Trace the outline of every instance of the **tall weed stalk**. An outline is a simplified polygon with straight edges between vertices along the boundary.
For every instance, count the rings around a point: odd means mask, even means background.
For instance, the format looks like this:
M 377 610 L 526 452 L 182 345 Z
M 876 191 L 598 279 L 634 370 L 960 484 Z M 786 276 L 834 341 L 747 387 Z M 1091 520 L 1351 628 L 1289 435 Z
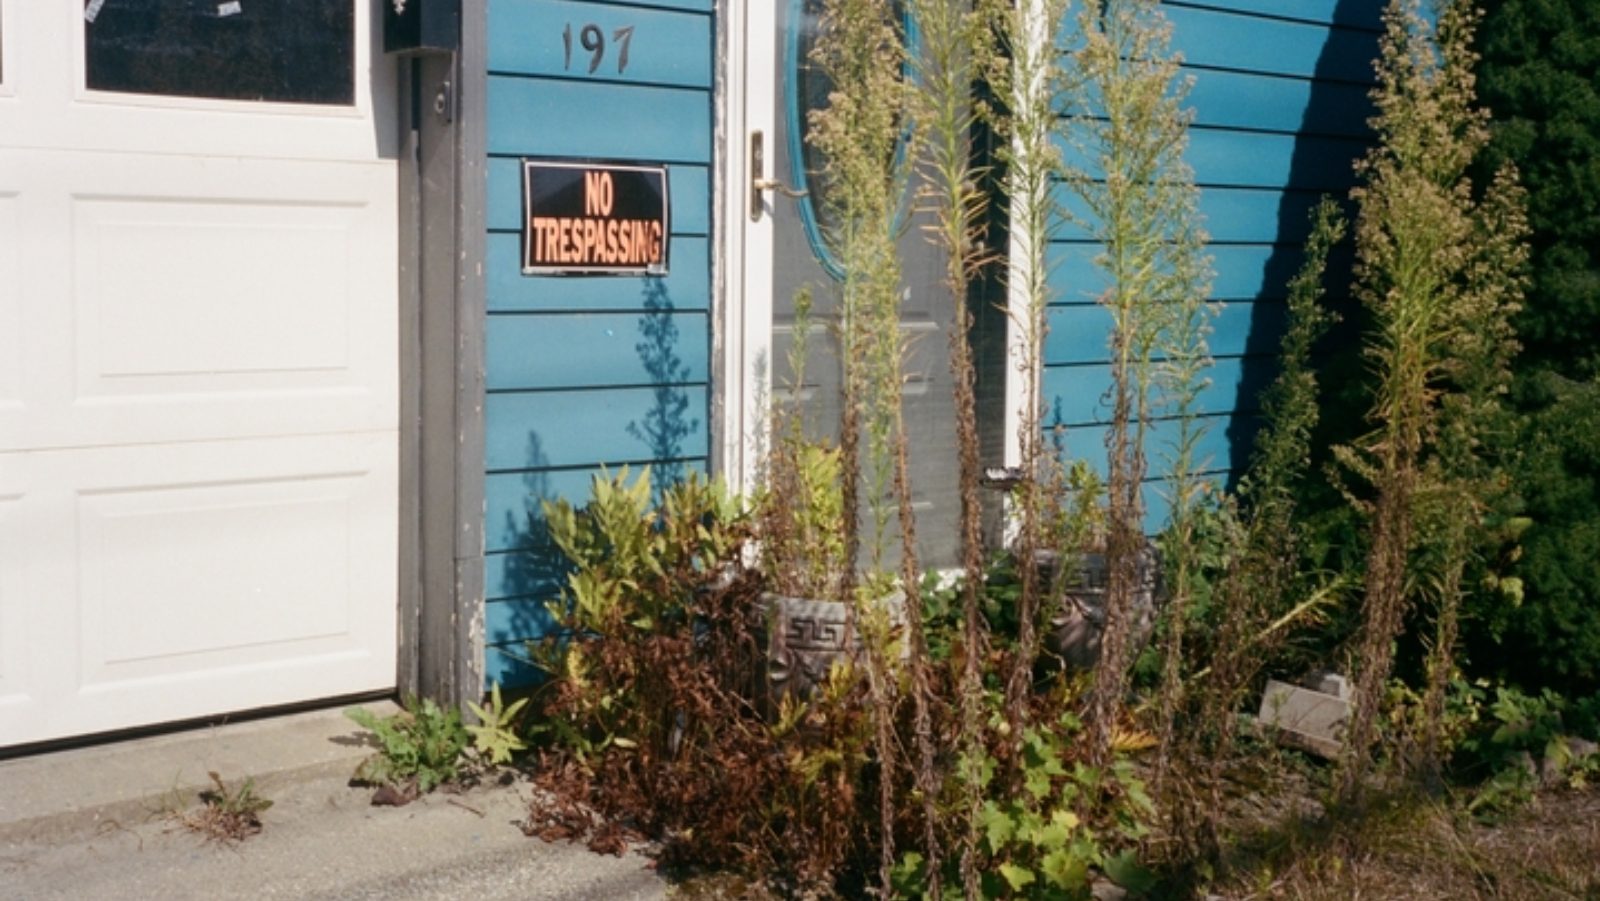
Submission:
M 1207 363 L 1204 337 L 1210 312 L 1206 300 L 1209 277 L 1191 172 L 1182 160 L 1190 114 L 1183 106 L 1189 85 L 1179 75 L 1179 58 L 1170 49 L 1170 26 L 1154 0 L 1088 0 L 1077 18 L 1081 48 L 1073 55 L 1078 73 L 1067 137 L 1089 168 L 1072 173 L 1071 184 L 1087 216 L 1083 226 L 1104 250 L 1095 258 L 1109 285 L 1099 300 L 1111 316 L 1110 419 L 1107 434 L 1106 616 L 1087 719 L 1090 760 L 1102 764 L 1109 760 L 1112 732 L 1122 707 L 1131 655 L 1133 602 L 1143 580 L 1139 571 L 1144 542 L 1144 488 L 1147 436 L 1157 416 L 1176 412 L 1174 510 L 1180 517 L 1179 541 L 1188 543 L 1188 512 L 1196 497 L 1194 449 L 1202 431 L 1193 418 L 1194 402 Z M 1188 560 L 1181 553 L 1178 592 L 1188 591 Z M 1174 622 L 1181 623 L 1184 601 L 1176 598 Z
M 1356 191 L 1357 291 L 1375 323 L 1365 350 L 1374 378 L 1369 434 L 1335 452 L 1341 463 L 1370 487 L 1370 497 L 1346 492 L 1370 522 L 1353 712 L 1339 783 L 1341 798 L 1354 801 L 1369 769 L 1378 708 L 1393 665 L 1393 644 L 1412 605 L 1419 543 L 1443 556 L 1440 625 L 1446 631 L 1435 639 L 1436 655 L 1453 643 L 1460 585 L 1458 563 L 1467 551 L 1465 535 L 1427 536 L 1424 509 L 1443 493 L 1455 496 L 1453 515 L 1470 512 L 1480 488 L 1457 479 L 1469 459 L 1480 459 L 1472 436 L 1447 434 L 1447 412 L 1480 391 L 1469 386 L 1481 369 L 1503 367 L 1512 347 L 1503 321 L 1518 301 L 1520 275 L 1506 271 L 1507 264 L 1520 265 L 1520 193 L 1513 173 L 1502 173 L 1480 203 L 1466 172 L 1487 141 L 1486 113 L 1475 106 L 1472 37 L 1479 14 L 1466 2 L 1446 2 L 1438 8 L 1437 29 L 1424 17 L 1420 0 L 1392 0 L 1385 12 L 1373 124 L 1380 142 L 1358 166 L 1363 183 Z M 1499 393 L 1502 375 L 1488 376 L 1489 394 Z M 1445 659 L 1435 657 L 1435 679 L 1446 678 Z
M 922 177 L 917 194 L 920 209 L 932 216 L 928 237 L 944 251 L 943 287 L 951 312 L 949 343 L 958 463 L 959 535 L 963 578 L 961 632 L 964 655 L 958 688 L 960 783 L 967 827 L 961 835 L 960 871 L 966 896 L 977 897 L 979 887 L 976 857 L 982 796 L 981 758 L 985 755 L 982 668 L 989 643 L 981 613 L 984 567 L 979 489 L 980 465 L 976 402 L 976 378 L 971 340 L 972 316 L 967 303 L 971 282 L 993 257 L 985 248 L 988 173 L 974 160 L 973 134 L 986 110 L 974 98 L 974 88 L 993 63 L 995 49 L 987 0 L 970 5 L 962 0 L 911 0 L 906 6 L 918 28 L 913 103 L 920 141 L 917 155 Z M 930 897 L 941 894 L 936 813 L 930 805 L 926 815 Z M 937 791 L 925 794 L 926 804 L 937 804 Z
M 1000 155 L 1007 171 L 1006 188 L 1012 232 L 1007 275 L 1016 364 L 1022 385 L 1016 440 L 1023 477 L 1012 497 L 1020 584 L 1018 603 L 1018 650 L 1005 681 L 1005 713 L 1012 741 L 1020 743 L 1027 725 L 1034 659 L 1037 655 L 1041 586 L 1036 559 L 1046 545 L 1045 440 L 1041 421 L 1043 353 L 1049 303 L 1052 297 L 1047 249 L 1060 214 L 1054 187 L 1062 169 L 1060 154 L 1052 139 L 1066 72 L 1058 65 L 1055 39 L 1066 19 L 1068 0 L 1026 0 L 1001 9 L 996 26 L 1002 52 L 991 68 L 990 81 L 1007 106 L 994 122 L 1005 143 Z
M 857 472 L 862 473 L 872 522 L 868 550 L 869 577 L 855 591 L 866 650 L 867 679 L 873 696 L 875 744 L 880 769 L 881 885 L 888 894 L 895 860 L 895 779 L 899 752 L 894 731 L 899 688 L 888 652 L 891 639 L 887 611 L 880 609 L 886 587 L 887 532 L 892 515 L 898 514 L 901 543 L 901 577 L 910 647 L 910 692 L 915 714 L 919 761 L 917 776 L 925 795 L 934 794 L 932 737 L 927 708 L 926 661 L 902 401 L 903 340 L 900 329 L 899 211 L 909 179 L 909 164 L 901 149 L 902 133 L 909 127 L 905 40 L 895 7 L 889 0 L 824 0 L 811 61 L 832 83 L 827 106 L 812 113 L 810 138 L 823 157 L 827 202 L 832 206 L 833 242 L 842 268 L 841 339 L 846 389 L 841 445 L 846 451 L 847 490 L 853 492 Z M 865 438 L 866 458 L 858 456 L 858 442 Z

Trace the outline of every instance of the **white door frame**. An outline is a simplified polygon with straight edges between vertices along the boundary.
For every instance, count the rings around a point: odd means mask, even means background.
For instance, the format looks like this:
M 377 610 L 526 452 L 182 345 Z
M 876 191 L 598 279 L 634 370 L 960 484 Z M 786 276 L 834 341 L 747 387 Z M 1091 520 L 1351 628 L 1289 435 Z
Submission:
M 717 274 L 719 310 L 715 320 L 714 352 L 719 368 L 713 401 L 717 413 L 713 466 L 732 490 L 749 494 L 759 483 L 767 435 L 767 410 L 771 395 L 773 221 L 769 204 L 758 222 L 751 219 L 753 180 L 773 176 L 769 152 L 768 172 L 750 172 L 750 135 L 759 129 L 770 138 L 775 130 L 776 59 L 769 66 L 759 63 L 763 55 L 751 48 L 774 47 L 776 31 L 774 0 L 725 0 L 720 5 L 722 38 L 719 107 L 723 154 L 718 168 L 721 179 Z

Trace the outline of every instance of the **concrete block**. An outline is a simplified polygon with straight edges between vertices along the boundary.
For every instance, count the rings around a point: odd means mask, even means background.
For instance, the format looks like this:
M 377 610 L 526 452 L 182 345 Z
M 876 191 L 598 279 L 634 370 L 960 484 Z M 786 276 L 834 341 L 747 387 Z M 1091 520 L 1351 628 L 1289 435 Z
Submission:
M 1336 694 L 1308 689 L 1270 679 L 1264 693 L 1258 719 L 1263 725 L 1277 728 L 1280 742 L 1332 759 L 1340 754 L 1351 709 L 1351 701 Z
M 1335 696 L 1345 701 L 1349 701 L 1352 696 L 1352 690 L 1346 677 L 1341 674 L 1330 671 L 1322 671 L 1311 674 L 1305 682 L 1305 687 L 1318 692 Z

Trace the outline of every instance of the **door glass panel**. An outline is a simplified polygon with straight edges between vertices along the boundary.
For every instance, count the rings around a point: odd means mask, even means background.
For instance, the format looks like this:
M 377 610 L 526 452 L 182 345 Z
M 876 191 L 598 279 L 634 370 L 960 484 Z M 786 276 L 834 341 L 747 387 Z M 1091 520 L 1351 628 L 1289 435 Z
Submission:
M 833 85 L 830 78 L 811 63 L 810 58 L 814 47 L 823 6 L 822 0 L 790 0 L 779 55 L 783 65 L 779 91 L 779 111 L 784 120 L 783 133 L 786 138 L 787 176 L 795 187 L 807 193 L 797 204 L 797 213 L 817 261 L 827 273 L 837 279 L 842 277 L 842 269 L 824 237 L 835 231 L 825 193 L 828 187 L 820 174 L 826 165 L 823 155 L 808 139 L 812 111 L 826 108 Z M 906 25 L 904 36 L 909 40 L 916 39 L 902 1 L 897 0 L 893 5 L 897 19 Z M 903 136 L 897 144 L 897 152 L 903 153 L 905 141 Z
M 774 158 L 771 171 L 811 193 L 795 201 L 773 193 L 772 371 L 775 397 L 800 403 L 810 435 L 836 437 L 839 416 L 841 371 L 833 329 L 838 309 L 838 264 L 824 241 L 826 205 L 818 196 L 827 186 L 817 177 L 823 162 L 805 140 L 809 110 L 825 106 L 832 86 L 807 60 L 819 25 L 821 0 L 777 0 L 777 41 L 772 59 L 777 62 Z M 914 503 L 918 518 L 919 556 L 930 567 L 957 562 L 955 515 L 958 508 L 953 408 L 948 371 L 948 344 L 945 335 L 954 313 L 942 288 L 943 258 L 906 202 L 899 251 L 902 273 L 901 331 L 907 346 L 904 393 L 906 425 L 910 442 Z M 812 309 L 804 385 L 794 385 L 788 358 L 795 329 L 795 299 L 804 291 L 812 295 Z
M 86 84 L 92 90 L 204 98 L 341 105 L 354 103 L 354 0 L 84 0 Z

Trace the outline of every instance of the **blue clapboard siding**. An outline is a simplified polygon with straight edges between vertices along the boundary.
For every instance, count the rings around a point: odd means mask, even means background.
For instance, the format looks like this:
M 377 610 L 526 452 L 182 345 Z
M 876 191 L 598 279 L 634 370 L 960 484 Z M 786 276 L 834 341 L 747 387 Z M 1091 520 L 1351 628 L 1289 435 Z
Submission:
M 1053 400 L 1046 411 L 1046 421 L 1073 427 L 1104 423 L 1109 417 L 1109 405 L 1103 395 L 1110 380 L 1109 363 L 1094 363 L 1050 366 L 1046 368 L 1043 383 L 1044 396 Z M 1256 361 L 1248 357 L 1218 357 L 1209 369 L 1207 382 L 1200 387 L 1192 405 L 1195 412 L 1204 415 L 1225 415 L 1239 408 L 1241 395 L 1253 394 L 1261 386 L 1247 384 L 1253 372 L 1262 373 L 1265 368 L 1248 365 Z M 1253 398 L 1248 409 L 1254 409 Z
M 537 2 L 503 2 L 503 14 L 488 36 L 489 72 L 558 77 L 603 77 L 620 82 L 710 89 L 712 82 L 712 58 L 702 50 L 710 45 L 711 17 L 691 12 L 606 5 L 568 0 L 541 0 Z M 584 31 L 590 24 L 599 27 L 599 56 L 583 47 Z
M 1196 418 L 1194 426 L 1202 432 L 1194 450 L 1197 471 L 1221 474 L 1229 473 L 1230 431 L 1254 428 L 1253 420 L 1228 414 L 1215 414 Z M 1066 458 L 1082 459 L 1102 479 L 1107 476 L 1105 443 L 1107 427 L 1103 425 L 1065 426 L 1057 430 L 1048 410 L 1045 419 L 1048 440 L 1059 444 Z M 1157 483 L 1166 450 L 1175 439 L 1176 423 L 1172 420 L 1151 421 L 1147 429 L 1148 481 Z
M 1172 49 L 1182 54 L 1187 66 L 1348 81 L 1363 84 L 1371 81 L 1378 44 L 1375 32 L 1262 17 L 1256 14 L 1194 9 L 1172 6 L 1164 10 L 1173 27 Z
M 1243 300 L 1219 303 L 1209 343 L 1211 353 L 1220 358 L 1275 353 L 1286 324 L 1286 307 L 1282 302 L 1270 300 Z M 1104 361 L 1107 357 L 1111 316 L 1109 310 L 1099 304 L 1053 305 L 1047 316 L 1048 330 L 1044 350 L 1044 364 L 1051 367 L 1079 365 Z
M 703 163 L 710 162 L 711 132 L 710 94 L 708 90 L 491 75 L 487 89 L 489 154 L 581 157 L 607 159 L 642 159 L 642 148 L 653 148 L 652 161 Z
M 705 469 L 709 445 L 709 407 L 713 129 L 714 16 L 712 0 L 490 0 L 486 138 L 488 143 L 485 275 L 488 315 L 485 325 L 486 668 L 489 681 L 523 684 L 537 675 L 526 664 L 525 642 L 543 635 L 550 625 L 544 603 L 558 596 L 565 574 L 562 559 L 545 536 L 540 501 L 561 498 L 582 504 L 600 468 L 651 465 L 662 478 Z M 521 268 L 522 157 L 543 157 L 668 164 L 670 207 L 669 274 L 663 278 L 624 276 L 523 276 Z M 605 41 L 605 53 L 591 73 L 592 52 L 582 48 L 583 28 L 594 24 Z M 630 29 L 624 66 L 621 29 Z
M 611 464 L 652 459 L 679 459 L 705 456 L 708 449 L 706 385 L 692 387 L 595 389 L 490 393 L 486 400 L 486 465 L 489 472 L 529 469 L 541 466 L 573 466 L 595 463 Z M 688 431 L 670 452 L 657 454 L 659 449 L 638 434 L 663 407 L 662 394 L 685 401 L 688 408 L 681 416 Z
M 1283 134 L 1195 126 L 1191 131 L 1185 159 L 1194 170 L 1204 174 L 1206 185 L 1221 187 L 1345 191 L 1354 184 L 1353 163 L 1364 153 L 1367 143 L 1361 139 Z M 1065 165 L 1093 175 L 1103 171 L 1097 161 L 1087 157 L 1081 148 L 1073 146 L 1059 136 L 1057 140 Z
M 1173 47 L 1183 55 L 1193 121 L 1185 159 L 1193 170 L 1215 273 L 1210 294 L 1220 307 L 1208 343 L 1216 361 L 1196 402 L 1207 431 L 1197 451 L 1205 469 L 1225 479 L 1247 462 L 1261 391 L 1275 374 L 1275 351 L 1285 327 L 1285 287 L 1302 262 L 1309 212 L 1323 193 L 1343 197 L 1355 181 L 1354 164 L 1369 147 L 1370 88 L 1381 23 L 1382 0 L 1173 0 L 1162 5 L 1173 26 Z M 1084 226 L 1088 211 L 1064 188 L 1058 196 L 1077 224 L 1058 223 L 1049 254 L 1054 297 L 1045 349 L 1045 424 L 1052 436 L 1057 425 L 1066 455 L 1085 459 L 1104 475 L 1109 314 L 1094 301 L 1108 288 L 1105 274 L 1094 262 L 1101 250 Z M 1167 420 L 1151 423 L 1147 449 L 1152 479 L 1158 479 L 1175 427 Z M 1157 481 L 1146 492 L 1150 525 L 1159 526 L 1167 508 Z M 1097 162 L 1062 142 L 1065 161 L 1094 176 Z M 1068 28 L 1060 43 L 1069 48 L 1075 39 Z
M 1347 0 L 1166 0 L 1165 5 L 1169 8 L 1186 8 L 1207 9 L 1258 14 L 1264 18 L 1274 18 L 1327 25 L 1332 24 L 1377 31 L 1381 26 L 1382 4 L 1369 2 L 1351 2 Z
M 1288 279 L 1301 266 L 1302 256 L 1294 247 L 1284 248 L 1264 244 L 1212 246 L 1206 250 L 1213 260 L 1214 272 L 1211 295 L 1218 300 L 1231 300 L 1265 298 L 1283 299 Z M 1051 269 L 1051 280 L 1059 305 L 1090 304 L 1107 289 L 1107 279 L 1104 271 L 1093 264 L 1093 259 L 1100 249 L 1096 244 L 1058 242 L 1050 246 L 1047 259 Z
M 1323 194 L 1312 191 L 1247 188 L 1207 187 L 1201 184 L 1199 210 L 1212 242 L 1234 244 L 1303 243 L 1309 228 L 1309 214 Z M 1065 241 L 1087 240 L 1098 221 L 1076 193 L 1062 192 L 1063 208 L 1072 221 L 1056 225 L 1056 239 Z
M 494 330 L 487 334 L 486 381 L 489 392 L 523 389 L 576 389 L 601 386 L 618 387 L 663 384 L 704 384 L 708 378 L 708 347 L 703 338 L 710 331 L 706 313 L 648 313 L 542 314 L 496 317 Z

